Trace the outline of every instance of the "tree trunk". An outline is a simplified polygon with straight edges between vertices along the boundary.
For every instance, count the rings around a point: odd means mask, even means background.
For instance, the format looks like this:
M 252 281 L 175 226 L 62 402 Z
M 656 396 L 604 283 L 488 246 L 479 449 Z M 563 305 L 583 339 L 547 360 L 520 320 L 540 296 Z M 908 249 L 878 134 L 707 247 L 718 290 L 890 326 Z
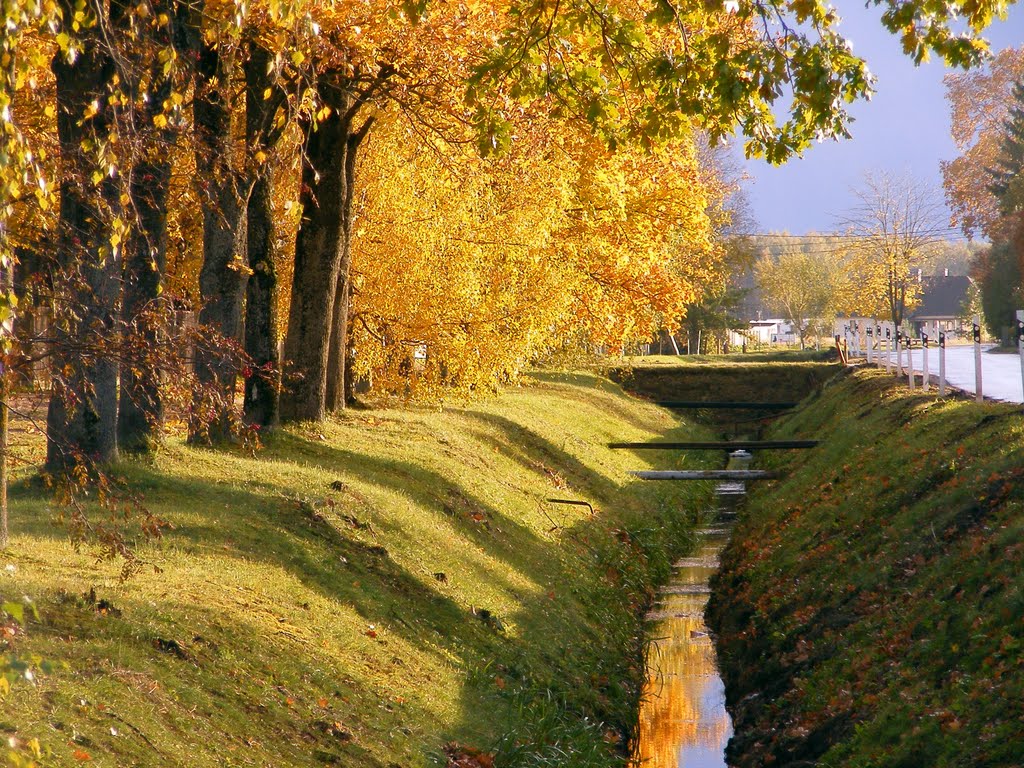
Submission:
M 343 87 L 322 83 L 318 91 L 323 103 L 331 109 L 330 115 L 315 127 L 304 126 L 302 187 L 300 197 L 303 213 L 296 239 L 295 265 L 285 355 L 291 366 L 290 394 L 282 400 L 281 415 L 285 421 L 322 420 L 326 417 L 328 366 L 335 315 L 335 299 L 350 232 L 345 210 L 347 191 L 348 153 L 355 150 L 350 141 L 351 112 L 354 100 L 352 94 Z
M 337 282 L 329 352 L 327 387 L 326 391 L 327 407 L 330 412 L 341 412 L 353 401 L 353 382 L 349 371 L 351 358 L 354 353 L 348 331 L 350 323 L 350 311 L 352 300 L 352 289 L 350 276 L 351 256 L 350 246 L 346 244 L 346 252 L 343 256 Z
M 12 375 L 9 368 L 10 358 L 6 353 L 0 351 L 0 551 L 5 550 L 9 544 L 8 495 L 10 461 L 9 460 L 9 400 L 11 393 L 11 385 Z M 13 289 L 13 279 L 10 286 L 4 284 L 3 289 Z M 7 277 L 14 277 L 8 273 Z
M 347 364 L 346 356 L 348 343 L 349 290 L 348 271 L 345 264 L 345 254 L 343 256 L 336 283 L 328 358 L 326 390 L 326 408 L 331 413 L 344 410 L 346 404 L 344 383 Z M 346 242 L 345 251 L 351 250 Z
M 21 384 L 34 387 L 38 382 L 35 376 L 36 367 L 34 358 L 37 353 L 41 353 L 43 345 L 36 341 L 36 318 L 38 303 L 39 287 L 35 285 L 35 279 L 39 276 L 50 274 L 50 270 L 44 264 L 37 251 L 41 245 L 36 244 L 31 248 L 15 246 L 16 260 L 13 269 L 13 290 L 18 303 L 14 319 L 13 333 L 19 353 L 15 358 L 21 358 L 19 369 L 10 372 L 12 383 L 21 379 Z
M 104 463 L 117 458 L 117 391 L 118 367 L 115 354 L 114 323 L 121 276 L 121 252 L 112 239 L 112 223 L 120 214 L 120 182 L 116 174 L 107 171 L 84 146 L 105 146 L 112 128 L 113 110 L 106 93 L 115 68 L 100 44 L 96 32 L 91 29 L 84 33 L 80 50 L 72 64 L 59 52 L 53 61 L 58 108 L 57 122 L 62 164 L 58 229 L 57 262 L 65 285 L 61 286 L 54 309 L 53 338 L 54 385 L 47 416 L 47 467 L 53 470 L 69 469 L 82 458 Z M 67 19 L 74 13 L 69 3 L 62 3 Z M 83 117 L 94 110 L 91 118 Z
M 251 271 L 246 291 L 245 351 L 252 365 L 245 378 L 244 415 L 247 422 L 262 427 L 273 427 L 278 421 L 280 383 L 279 322 L 277 307 L 277 280 L 273 252 L 274 232 L 272 202 L 273 196 L 273 169 L 265 159 L 256 157 L 255 176 L 246 209 L 248 266 Z M 253 43 L 245 66 L 246 86 L 246 133 L 248 149 L 255 154 L 268 152 L 272 141 L 269 136 L 281 93 L 269 71 L 274 60 L 269 51 Z
M 356 384 L 353 363 L 355 356 L 355 351 L 352 334 L 348 334 L 345 355 L 345 365 L 343 373 L 344 397 L 344 401 L 347 406 L 355 402 Z M 351 308 L 352 294 L 350 290 L 349 304 Z M 351 311 L 348 317 L 351 324 Z
M 292 395 L 282 400 L 282 418 L 287 421 L 324 420 L 328 409 L 328 378 L 332 379 L 333 400 L 344 405 L 345 353 L 348 325 L 348 300 L 355 165 L 359 147 L 373 125 L 373 117 L 366 118 L 358 129 L 353 129 L 355 116 L 377 90 L 395 74 L 393 67 L 382 66 L 374 78 L 359 91 L 339 73 L 328 73 L 320 82 L 318 94 L 323 105 L 330 109 L 330 114 L 313 129 L 308 125 L 304 131 L 303 154 L 304 161 L 300 201 L 304 209 L 297 236 L 292 299 L 284 355 L 291 366 Z M 331 348 L 337 351 L 332 363 Z
M 349 312 L 352 300 L 351 269 L 351 234 L 353 227 L 352 207 L 355 190 L 355 165 L 359 147 L 373 123 L 370 117 L 359 130 L 347 138 L 344 198 L 342 212 L 346 234 L 336 288 L 334 314 L 333 318 L 328 371 L 327 392 L 328 407 L 333 413 L 344 410 L 351 397 L 351 382 L 347 372 L 349 360 Z
M 163 418 L 163 405 L 160 393 L 160 372 L 147 356 L 159 341 L 159 327 L 156 322 L 155 305 L 160 296 L 165 272 L 168 241 L 167 204 L 171 173 L 170 162 L 154 159 L 141 162 L 133 169 L 130 187 L 130 196 L 137 218 L 126 252 L 124 283 L 123 317 L 133 331 L 131 342 L 134 348 L 126 357 L 132 362 L 123 370 L 119 403 L 118 429 L 120 444 L 126 451 L 146 451 L 151 445 L 153 436 Z
M 129 185 L 129 194 L 134 216 L 131 236 L 126 246 L 122 316 L 132 336 L 125 340 L 125 360 L 129 361 L 122 369 L 118 419 L 119 446 L 125 451 L 142 452 L 150 449 L 163 418 L 163 405 L 160 388 L 161 372 L 154 360 L 155 347 L 160 342 L 161 328 L 158 306 L 166 273 L 168 245 L 168 202 L 172 172 L 169 152 L 175 141 L 174 131 L 154 129 L 155 118 L 163 114 L 164 104 L 172 92 L 172 82 L 163 76 L 162 64 L 151 65 L 149 89 L 143 105 L 137 108 L 134 130 L 143 142 L 142 155 L 134 164 Z M 156 12 L 166 12 L 174 18 L 173 25 L 159 26 L 151 42 L 163 48 L 173 44 L 185 48 L 187 31 L 185 7 L 172 0 L 158 0 L 154 8 Z
M 233 354 L 240 340 L 242 311 L 246 280 L 244 261 L 246 236 L 245 225 L 245 198 L 237 169 L 232 131 L 230 92 L 233 59 L 225 51 L 204 43 L 199 51 L 194 114 L 196 133 L 196 162 L 205 193 L 203 197 L 203 262 L 199 277 L 201 305 L 198 323 L 216 332 L 220 337 L 197 344 L 195 355 L 195 370 L 200 386 L 206 389 L 206 403 L 212 412 L 198 414 L 190 426 L 191 439 L 225 440 L 231 435 L 238 370 L 237 355 Z

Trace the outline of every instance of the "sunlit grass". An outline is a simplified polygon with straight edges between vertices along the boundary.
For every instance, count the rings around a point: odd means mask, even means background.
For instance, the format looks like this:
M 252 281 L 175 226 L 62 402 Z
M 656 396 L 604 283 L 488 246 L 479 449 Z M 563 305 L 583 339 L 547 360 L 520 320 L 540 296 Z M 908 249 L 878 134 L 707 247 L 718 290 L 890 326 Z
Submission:
M 779 349 L 743 352 L 738 350 L 724 354 L 662 355 L 646 355 L 628 356 L 624 358 L 625 365 L 639 367 L 654 367 L 700 365 L 719 365 L 769 363 L 825 362 L 836 360 L 834 345 L 828 345 L 820 349 L 810 348 L 802 349 Z
M 125 462 L 116 469 L 170 527 L 160 540 L 136 544 L 147 566 L 125 584 L 119 580 L 120 563 L 97 560 L 89 546 L 72 547 L 47 501 L 33 485 L 12 489 L 12 548 L 0 558 L 0 598 L 33 597 L 43 618 L 15 641 L 15 652 L 59 662 L 56 671 L 17 685 L 0 710 L 0 731 L 23 741 L 37 736 L 55 765 L 297 765 L 400 766 L 444 765 L 443 743 L 474 743 L 526 764 L 550 764 L 542 733 L 585 733 L 603 715 L 602 734 L 627 727 L 640 644 L 638 610 L 654 579 L 665 577 L 671 555 L 685 549 L 707 486 L 639 484 L 625 473 L 667 459 L 608 450 L 604 442 L 701 433 L 665 412 L 625 396 L 617 386 L 592 374 L 543 374 L 497 398 L 458 407 L 357 411 L 324 425 L 284 430 L 270 437 L 256 459 L 235 451 L 192 448 L 172 439 L 152 462 Z M 603 737 L 577 765 L 608 765 L 622 747 Z M 598 511 L 593 519 L 584 508 L 548 504 L 549 497 L 588 499 Z
M 822 439 L 816 450 L 764 457 L 763 464 L 785 472 L 785 479 L 757 489 L 725 559 L 712 609 L 733 697 L 771 690 L 770 705 L 748 707 L 738 725 L 752 761 L 801 762 L 841 766 L 1019 766 L 1024 744 L 1018 712 L 1011 704 L 1024 698 L 1024 681 L 1019 650 L 1024 642 L 1024 582 L 1021 578 L 1024 548 L 1024 417 L 1019 406 L 948 399 L 904 388 L 878 370 L 861 370 L 835 382 L 769 436 Z

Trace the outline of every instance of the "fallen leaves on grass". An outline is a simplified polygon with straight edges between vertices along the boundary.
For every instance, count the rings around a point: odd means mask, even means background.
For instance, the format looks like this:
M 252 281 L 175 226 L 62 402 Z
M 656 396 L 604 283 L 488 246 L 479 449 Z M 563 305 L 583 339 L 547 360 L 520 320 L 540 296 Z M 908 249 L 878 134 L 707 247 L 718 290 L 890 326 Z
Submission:
M 450 743 L 443 748 L 447 759 L 446 768 L 494 768 L 494 759 L 493 755 L 478 749 L 454 743 Z

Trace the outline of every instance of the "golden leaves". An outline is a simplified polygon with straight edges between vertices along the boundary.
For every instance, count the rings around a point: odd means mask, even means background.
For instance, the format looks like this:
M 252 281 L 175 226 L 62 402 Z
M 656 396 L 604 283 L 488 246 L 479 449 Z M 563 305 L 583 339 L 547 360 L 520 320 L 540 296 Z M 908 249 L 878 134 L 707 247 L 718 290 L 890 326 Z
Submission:
M 385 389 L 426 394 L 452 388 L 481 392 L 514 378 L 528 362 L 568 343 L 619 348 L 677 321 L 705 278 L 718 267 L 721 256 L 707 208 L 712 193 L 702 183 L 693 146 L 681 141 L 659 153 L 609 152 L 601 142 L 573 128 L 533 116 L 511 127 L 516 138 L 506 153 L 482 160 L 465 147 L 427 138 L 394 121 L 377 133 L 363 162 L 354 247 L 354 267 L 362 281 L 355 297 L 356 369 Z

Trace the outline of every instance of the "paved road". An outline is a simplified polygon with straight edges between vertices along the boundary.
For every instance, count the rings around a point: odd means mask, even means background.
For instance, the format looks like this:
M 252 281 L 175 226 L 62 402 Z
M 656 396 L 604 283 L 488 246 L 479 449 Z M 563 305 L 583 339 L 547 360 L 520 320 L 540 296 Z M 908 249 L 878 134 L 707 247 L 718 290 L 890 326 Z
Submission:
M 1024 390 L 1019 356 L 1012 354 L 994 354 L 986 352 L 994 345 L 982 345 L 982 390 L 985 397 L 1010 402 L 1024 402 Z M 946 378 L 949 385 L 971 393 L 975 393 L 974 354 L 972 345 L 946 347 Z M 939 367 L 938 347 L 930 347 L 928 365 L 934 384 L 937 379 Z M 922 371 L 922 349 L 913 349 L 912 356 L 914 370 Z M 906 355 L 905 350 L 902 354 L 905 365 Z M 885 364 L 883 356 L 881 366 Z

